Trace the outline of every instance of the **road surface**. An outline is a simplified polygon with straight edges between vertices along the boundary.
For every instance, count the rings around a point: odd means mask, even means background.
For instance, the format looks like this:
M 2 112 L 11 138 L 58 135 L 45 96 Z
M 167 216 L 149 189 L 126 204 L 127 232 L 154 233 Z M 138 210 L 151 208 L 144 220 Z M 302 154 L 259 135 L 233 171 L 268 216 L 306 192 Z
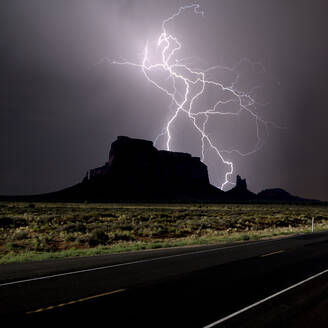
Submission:
M 63 323 L 68 316 L 76 323 L 92 322 L 111 327 L 288 327 L 328 327 L 328 232 L 317 233 L 260 241 L 230 244 L 163 249 L 130 253 L 13 264 L 0 265 L 0 315 L 14 320 L 22 320 L 47 324 L 56 322 Z

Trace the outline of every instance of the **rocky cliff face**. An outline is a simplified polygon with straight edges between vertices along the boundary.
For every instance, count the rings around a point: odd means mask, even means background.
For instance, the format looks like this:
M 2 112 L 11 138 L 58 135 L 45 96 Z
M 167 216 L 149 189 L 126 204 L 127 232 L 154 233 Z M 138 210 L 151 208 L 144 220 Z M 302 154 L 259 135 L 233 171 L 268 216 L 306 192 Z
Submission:
M 134 182 L 139 181 L 144 183 L 155 182 L 159 185 L 170 182 L 176 184 L 182 183 L 193 184 L 209 184 L 208 172 L 206 165 L 201 162 L 199 158 L 193 157 L 189 154 L 183 153 L 157 150 L 151 141 L 130 138 L 124 136 L 120 136 L 112 144 L 110 149 L 108 162 L 106 162 L 104 166 L 90 170 L 86 175 L 84 181 L 94 181 L 100 179 L 110 179 Z
M 120 136 L 112 143 L 108 160 L 105 165 L 88 171 L 83 181 L 79 186 L 79 194 L 86 198 L 93 197 L 99 199 L 105 199 L 138 201 L 142 200 L 149 201 L 169 201 L 210 200 L 220 199 L 224 192 L 211 185 L 209 182 L 207 167 L 198 157 L 193 157 L 189 154 L 185 153 L 157 150 L 151 141 L 130 138 L 124 136 Z

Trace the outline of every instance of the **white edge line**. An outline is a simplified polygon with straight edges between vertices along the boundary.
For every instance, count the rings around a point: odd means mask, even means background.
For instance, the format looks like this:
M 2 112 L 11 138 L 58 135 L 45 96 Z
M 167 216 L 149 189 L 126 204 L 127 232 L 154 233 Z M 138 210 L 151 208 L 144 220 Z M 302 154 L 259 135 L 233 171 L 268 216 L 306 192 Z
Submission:
M 228 249 L 246 246 L 250 246 L 264 243 L 268 243 L 282 240 L 291 239 L 308 234 L 300 234 L 298 235 L 294 235 L 275 239 L 271 239 L 253 242 L 247 243 L 243 243 L 236 245 L 222 247 L 206 250 L 186 253 L 180 254 L 171 255 L 149 259 L 143 260 L 134 261 L 111 265 L 98 267 L 94 268 L 68 272 L 57 274 L 21 280 L 4 283 L 1 283 L 0 286 L 1 287 L 29 282 L 48 279 L 53 278 L 66 276 L 95 271 L 125 266 L 136 264 L 149 262 L 166 259 L 185 256 L 213 252 Z
M 233 313 L 214 322 L 210 324 L 203 327 L 204 328 L 210 328 L 220 324 L 221 323 L 230 319 L 244 312 L 261 304 L 282 294 L 305 283 L 322 275 L 326 273 L 328 273 L 328 269 L 325 270 L 306 279 L 291 286 L 272 295 L 252 304 L 240 310 Z
M 165 256 L 148 259 L 128 262 L 111 265 L 98 267 L 94 268 L 68 272 L 45 276 L 15 281 L 5 283 L 1 283 L 0 286 L 1 287 L 28 282 L 53 278 L 66 276 L 95 271 L 108 269 L 131 265 L 136 264 L 149 262 L 179 257 L 212 252 L 218 251 L 245 246 L 250 246 L 279 240 L 277 239 L 274 240 L 266 240 L 248 243 L 216 248 L 212 249 L 192 252 Z

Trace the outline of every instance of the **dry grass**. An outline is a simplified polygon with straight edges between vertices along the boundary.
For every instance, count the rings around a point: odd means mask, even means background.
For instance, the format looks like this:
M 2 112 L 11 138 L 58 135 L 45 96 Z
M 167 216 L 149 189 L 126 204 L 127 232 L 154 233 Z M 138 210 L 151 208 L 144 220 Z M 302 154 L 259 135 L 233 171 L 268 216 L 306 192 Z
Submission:
M 316 230 L 328 230 L 328 207 L 324 206 L 276 205 L 240 205 L 236 204 L 226 205 L 135 205 L 101 204 L 0 203 L 0 263 L 68 256 L 89 255 L 152 248 L 227 242 L 232 241 L 243 241 L 310 231 L 312 217 L 315 218 Z

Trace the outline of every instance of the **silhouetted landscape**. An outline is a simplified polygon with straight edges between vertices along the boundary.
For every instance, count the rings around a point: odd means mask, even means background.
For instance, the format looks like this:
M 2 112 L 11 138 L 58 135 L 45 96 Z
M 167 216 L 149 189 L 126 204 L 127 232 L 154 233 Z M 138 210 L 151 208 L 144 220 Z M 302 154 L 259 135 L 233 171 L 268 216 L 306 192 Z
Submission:
M 84 326 L 88 322 L 106 324 L 111 327 L 190 328 L 239 327 L 246 328 L 327 328 L 328 316 L 328 138 L 327 55 L 328 1 L 244 0 L 199 1 L 163 0 L 96 0 L 90 1 L 0 0 L 1 38 L 0 117 L 0 311 L 2 322 L 61 326 L 68 321 Z
M 194 157 L 189 154 L 155 149 L 151 141 L 131 138 L 124 136 L 120 136 L 111 145 L 108 160 L 104 166 L 92 169 L 88 172 L 81 183 L 56 192 L 38 195 L 26 196 L 2 196 L 0 199 L 5 200 L 29 201 L 92 202 L 164 203 L 168 202 L 183 203 L 197 202 L 218 203 L 222 202 L 285 203 L 319 203 L 315 200 L 311 200 L 295 196 L 280 188 L 264 190 L 257 194 L 248 190 L 246 180 L 237 175 L 235 186 L 230 190 L 225 192 L 210 184 L 207 167 L 198 157 Z

